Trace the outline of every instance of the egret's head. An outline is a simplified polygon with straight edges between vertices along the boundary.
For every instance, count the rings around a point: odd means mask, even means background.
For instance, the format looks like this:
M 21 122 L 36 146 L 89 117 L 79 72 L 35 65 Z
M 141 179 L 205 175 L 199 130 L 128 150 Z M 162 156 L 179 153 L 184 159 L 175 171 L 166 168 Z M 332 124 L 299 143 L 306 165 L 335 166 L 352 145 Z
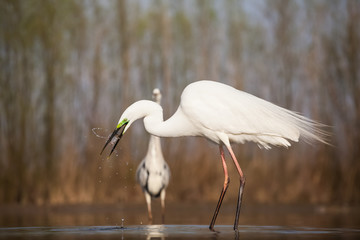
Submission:
M 110 156 L 114 150 L 118 143 L 121 138 L 127 129 L 126 127 L 129 123 L 129 120 L 126 118 L 120 118 L 120 120 L 115 129 L 106 142 L 100 154 L 102 154 L 102 153 L 108 144 L 113 141 L 116 141 L 109 155 Z
M 141 100 L 134 103 L 127 108 L 123 113 L 115 129 L 105 144 L 100 154 L 102 154 L 102 153 L 108 144 L 113 141 L 116 141 L 111 151 L 109 156 L 111 155 L 119 141 L 123 135 L 127 130 L 133 122 L 134 122 L 138 119 L 140 119 L 150 115 L 156 113 L 160 114 L 162 120 L 162 109 L 159 104 L 157 104 L 151 101 L 145 100 Z

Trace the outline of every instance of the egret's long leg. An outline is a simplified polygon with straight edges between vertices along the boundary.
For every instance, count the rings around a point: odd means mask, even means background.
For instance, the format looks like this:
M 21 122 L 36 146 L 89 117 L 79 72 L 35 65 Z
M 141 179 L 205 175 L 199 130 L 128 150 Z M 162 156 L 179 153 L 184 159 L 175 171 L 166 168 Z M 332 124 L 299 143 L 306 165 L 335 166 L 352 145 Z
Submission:
M 224 185 L 221 192 L 216 208 L 211 222 L 209 228 L 210 230 L 214 231 L 214 225 L 218 214 L 224 197 L 230 181 L 228 174 L 227 166 L 225 160 L 223 148 L 222 144 L 219 145 L 221 159 L 224 171 L 225 178 L 224 181 Z
M 235 219 L 234 224 L 234 230 L 237 230 L 238 228 L 238 224 L 240 212 L 242 200 L 243 192 L 245 184 L 245 177 L 235 156 L 231 147 L 232 146 L 227 146 L 227 147 L 235 165 L 239 174 L 240 178 L 240 184 L 238 196 L 237 207 Z

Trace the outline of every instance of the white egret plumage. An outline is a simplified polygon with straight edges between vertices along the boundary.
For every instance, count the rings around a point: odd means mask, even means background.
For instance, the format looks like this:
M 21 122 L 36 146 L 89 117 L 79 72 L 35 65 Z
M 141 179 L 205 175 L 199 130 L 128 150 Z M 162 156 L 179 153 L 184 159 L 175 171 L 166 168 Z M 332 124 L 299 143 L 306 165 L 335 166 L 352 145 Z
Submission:
M 165 209 L 165 203 L 166 189 L 168 185 L 170 177 L 170 170 L 168 165 L 164 159 L 161 147 L 160 138 L 151 134 L 150 137 L 147 153 L 146 155 L 139 165 L 136 172 L 136 178 L 138 182 L 142 188 L 145 195 L 148 210 L 148 214 L 150 222 L 152 221 L 151 200 L 153 198 L 160 197 L 161 202 L 162 216 L 162 223 L 164 223 Z M 157 88 L 153 90 L 153 98 L 156 103 L 160 104 L 161 99 L 161 95 L 160 90 Z
M 223 187 L 209 228 L 213 231 L 216 219 L 225 194 L 229 184 L 229 179 L 227 167 L 224 156 L 223 145 L 227 148 L 239 174 L 240 182 L 236 214 L 234 224 L 234 230 L 238 230 L 238 223 L 245 181 L 245 177 L 231 147 L 231 143 L 243 143 L 247 141 L 252 141 L 269 150 L 272 145 L 290 147 L 290 141 L 298 142 L 300 136 L 306 140 L 313 140 L 325 143 L 326 133 L 321 129 L 322 125 L 296 113 L 244 92 L 227 85 L 212 81 L 204 80 L 189 84 L 182 92 L 180 104 L 176 112 L 167 120 L 163 121 L 163 111 L 160 105 L 152 101 L 144 100 L 137 101 L 128 107 L 122 114 L 114 131 L 105 144 L 102 150 L 116 137 L 118 138 L 110 153 L 111 154 L 120 139 L 134 121 L 143 117 L 146 131 L 153 135 L 160 137 L 202 136 L 218 144 L 225 177 Z

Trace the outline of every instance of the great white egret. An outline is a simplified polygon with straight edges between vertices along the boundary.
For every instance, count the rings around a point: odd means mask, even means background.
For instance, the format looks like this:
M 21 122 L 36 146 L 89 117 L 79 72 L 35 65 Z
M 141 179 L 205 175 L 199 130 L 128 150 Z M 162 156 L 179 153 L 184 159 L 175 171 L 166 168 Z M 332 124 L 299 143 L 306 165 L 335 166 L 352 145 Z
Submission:
M 224 156 L 223 145 L 227 148 L 239 174 L 240 182 L 234 228 L 237 231 L 245 179 L 244 175 L 232 149 L 231 143 L 243 143 L 247 141 L 251 141 L 268 150 L 272 145 L 288 147 L 291 145 L 289 141 L 297 142 L 300 136 L 306 140 L 313 140 L 326 143 L 326 132 L 321 129 L 323 125 L 311 120 L 292 111 L 283 108 L 257 97 L 224 84 L 212 81 L 204 80 L 189 84 L 182 92 L 180 105 L 175 113 L 168 120 L 164 121 L 162 107 L 153 101 L 141 100 L 132 104 L 123 112 L 115 129 L 103 147 L 102 152 L 112 140 L 116 140 L 110 154 L 112 153 L 120 139 L 135 120 L 143 118 L 146 131 L 153 135 L 161 137 L 202 136 L 214 142 L 219 145 L 220 155 L 225 177 L 223 187 L 209 228 L 213 231 L 216 219 L 225 194 L 229 184 L 229 179 L 227 167 Z
M 163 156 L 161 147 L 160 138 L 156 136 L 152 135 L 150 137 L 147 154 L 146 155 L 139 165 L 136 172 L 136 178 L 138 182 L 142 188 L 145 195 L 148 210 L 148 214 L 150 222 L 152 221 L 151 198 L 155 198 L 160 197 L 161 201 L 162 215 L 162 223 L 164 223 L 165 209 L 165 201 L 166 189 L 168 185 L 170 177 L 170 170 Z M 161 98 L 161 93 L 156 87 L 153 91 L 153 98 L 157 104 L 160 104 Z

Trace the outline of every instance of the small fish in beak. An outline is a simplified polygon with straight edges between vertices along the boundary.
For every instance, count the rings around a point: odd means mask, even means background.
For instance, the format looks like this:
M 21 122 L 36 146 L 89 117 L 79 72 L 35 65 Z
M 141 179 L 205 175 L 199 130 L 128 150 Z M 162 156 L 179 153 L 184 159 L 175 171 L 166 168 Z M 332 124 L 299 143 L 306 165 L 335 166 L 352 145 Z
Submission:
M 107 140 L 100 154 L 101 155 L 106 147 L 109 143 L 114 144 L 114 145 L 108 157 L 112 154 L 115 148 L 123 135 L 125 128 L 128 123 L 128 121 L 125 122 L 121 124 L 118 124 L 118 125 L 110 136 Z

